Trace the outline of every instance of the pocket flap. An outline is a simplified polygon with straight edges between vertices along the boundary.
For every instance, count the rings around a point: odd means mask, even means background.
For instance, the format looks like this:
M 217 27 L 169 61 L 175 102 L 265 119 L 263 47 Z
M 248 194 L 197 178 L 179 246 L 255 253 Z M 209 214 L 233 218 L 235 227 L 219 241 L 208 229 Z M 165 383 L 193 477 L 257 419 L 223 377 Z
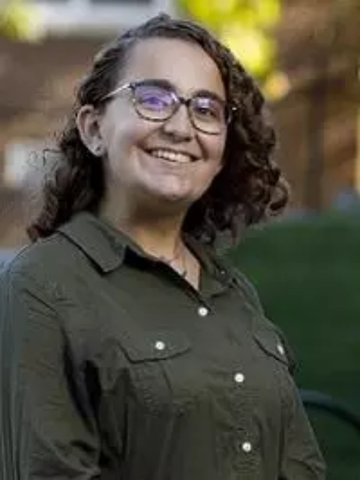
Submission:
M 129 360 L 133 362 L 154 361 L 175 357 L 184 353 L 191 349 L 191 344 L 185 336 L 179 333 L 160 331 L 143 333 L 140 338 L 126 338 L 121 340 L 121 344 Z
M 275 358 L 289 367 L 289 361 L 285 347 L 282 342 L 278 334 L 275 330 L 267 329 L 263 329 L 253 333 L 255 339 L 257 343 L 266 353 Z

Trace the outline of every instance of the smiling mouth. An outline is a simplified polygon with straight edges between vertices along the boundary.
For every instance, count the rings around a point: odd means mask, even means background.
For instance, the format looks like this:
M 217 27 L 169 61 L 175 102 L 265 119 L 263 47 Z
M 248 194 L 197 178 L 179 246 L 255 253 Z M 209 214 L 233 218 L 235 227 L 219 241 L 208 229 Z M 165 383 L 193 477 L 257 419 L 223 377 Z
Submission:
M 179 163 L 184 164 L 196 162 L 197 158 L 190 154 L 183 152 L 177 152 L 172 150 L 166 149 L 152 149 L 145 151 L 149 154 L 154 157 L 173 163 Z

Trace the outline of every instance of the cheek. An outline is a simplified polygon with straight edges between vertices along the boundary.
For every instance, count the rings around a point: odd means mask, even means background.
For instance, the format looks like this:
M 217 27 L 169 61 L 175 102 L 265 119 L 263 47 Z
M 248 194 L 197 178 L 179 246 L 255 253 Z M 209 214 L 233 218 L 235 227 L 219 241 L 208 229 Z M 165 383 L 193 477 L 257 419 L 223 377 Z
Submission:
M 221 168 L 222 163 L 225 150 L 226 139 L 226 135 L 221 135 L 223 136 L 209 137 L 207 140 L 207 146 L 206 151 L 207 149 L 209 159 L 215 164 L 216 164 Z
M 205 168 L 202 172 L 202 182 L 204 182 L 204 186 L 205 190 L 210 186 L 214 179 L 221 170 L 223 166 L 223 160 L 225 148 L 225 137 L 226 136 L 222 137 L 209 137 L 207 140 L 206 147 L 204 143 L 203 145 L 206 152 L 207 161 L 205 163 Z
M 104 140 L 107 145 L 109 153 L 114 156 L 128 154 L 133 147 L 140 143 L 143 138 L 148 134 L 149 127 L 147 123 L 140 119 L 138 117 L 134 111 L 128 105 L 120 106 L 114 103 L 109 109 L 102 125 L 102 133 Z
M 135 122 L 128 122 L 119 123 L 108 130 L 105 140 L 109 157 L 112 162 L 120 161 L 122 158 L 126 158 L 132 155 L 137 147 L 141 147 L 143 141 L 147 134 L 147 129 Z

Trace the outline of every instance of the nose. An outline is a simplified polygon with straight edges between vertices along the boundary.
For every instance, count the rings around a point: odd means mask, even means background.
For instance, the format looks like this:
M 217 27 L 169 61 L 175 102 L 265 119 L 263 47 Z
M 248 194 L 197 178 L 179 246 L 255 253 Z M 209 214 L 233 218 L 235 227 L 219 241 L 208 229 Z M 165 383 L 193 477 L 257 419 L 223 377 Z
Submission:
M 172 137 L 181 141 L 187 140 L 191 140 L 194 135 L 194 131 L 189 114 L 187 106 L 184 104 L 180 104 L 179 106 L 172 116 L 164 123 L 163 128 L 164 132 Z

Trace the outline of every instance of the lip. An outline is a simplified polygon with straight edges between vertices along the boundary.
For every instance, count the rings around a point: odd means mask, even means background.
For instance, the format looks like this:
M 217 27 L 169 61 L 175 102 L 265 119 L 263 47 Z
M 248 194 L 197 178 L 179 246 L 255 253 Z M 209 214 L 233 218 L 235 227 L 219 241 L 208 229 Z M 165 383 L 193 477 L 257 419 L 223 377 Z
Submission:
M 157 150 L 165 150 L 171 152 L 175 154 L 180 154 L 185 155 L 190 157 L 190 163 L 197 162 L 200 158 L 200 157 L 188 151 L 184 150 L 176 149 L 168 147 L 167 147 L 155 146 L 157 147 L 145 148 L 144 149 L 145 153 L 152 156 L 152 151 Z

